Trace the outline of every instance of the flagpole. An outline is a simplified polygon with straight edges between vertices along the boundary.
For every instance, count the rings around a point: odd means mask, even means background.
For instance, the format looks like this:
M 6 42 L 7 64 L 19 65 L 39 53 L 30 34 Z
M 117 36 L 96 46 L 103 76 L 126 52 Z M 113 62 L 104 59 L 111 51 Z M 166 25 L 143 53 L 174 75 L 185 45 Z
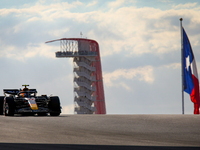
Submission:
M 184 83 L 183 76 L 183 70 L 184 72 L 183 67 L 183 35 L 182 22 L 182 20 L 184 19 L 180 18 L 180 22 L 181 32 L 181 64 L 182 78 L 182 114 L 184 114 L 184 86 L 183 81 Z

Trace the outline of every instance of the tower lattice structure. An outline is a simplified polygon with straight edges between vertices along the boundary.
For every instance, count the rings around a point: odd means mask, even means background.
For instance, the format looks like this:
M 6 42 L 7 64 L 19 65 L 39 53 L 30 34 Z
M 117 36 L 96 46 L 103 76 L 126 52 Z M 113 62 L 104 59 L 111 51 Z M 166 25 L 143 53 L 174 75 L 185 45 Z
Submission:
M 74 112 L 78 114 L 106 114 L 106 110 L 104 93 L 103 82 L 101 65 L 101 61 L 99 47 L 98 43 L 94 40 L 81 38 L 64 38 L 60 39 L 46 42 L 47 43 L 58 41 L 60 41 L 60 51 L 56 51 L 56 57 L 59 58 L 67 58 L 71 57 L 73 58 L 74 88 Z

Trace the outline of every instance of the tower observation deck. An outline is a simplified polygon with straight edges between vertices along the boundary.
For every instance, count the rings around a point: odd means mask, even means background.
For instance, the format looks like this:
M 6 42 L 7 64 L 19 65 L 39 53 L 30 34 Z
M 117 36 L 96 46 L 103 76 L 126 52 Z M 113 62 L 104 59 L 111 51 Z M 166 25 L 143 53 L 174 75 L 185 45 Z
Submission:
M 48 43 L 58 41 L 60 41 L 60 50 L 55 53 L 57 58 L 68 58 L 72 57 L 73 59 L 74 66 L 73 70 L 74 76 L 74 113 L 81 114 L 106 114 L 106 110 L 104 93 L 103 82 L 101 65 L 101 61 L 98 43 L 95 41 L 90 39 L 78 38 L 61 38 L 63 39 L 59 39 L 51 41 L 45 42 Z

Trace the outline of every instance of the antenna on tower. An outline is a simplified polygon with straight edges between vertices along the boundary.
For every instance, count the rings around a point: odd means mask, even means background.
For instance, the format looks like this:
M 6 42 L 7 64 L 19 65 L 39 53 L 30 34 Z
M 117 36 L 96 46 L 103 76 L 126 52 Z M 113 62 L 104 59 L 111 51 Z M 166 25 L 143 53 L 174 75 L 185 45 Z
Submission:
M 83 35 L 81 31 L 80 34 L 82 39 L 82 35 Z

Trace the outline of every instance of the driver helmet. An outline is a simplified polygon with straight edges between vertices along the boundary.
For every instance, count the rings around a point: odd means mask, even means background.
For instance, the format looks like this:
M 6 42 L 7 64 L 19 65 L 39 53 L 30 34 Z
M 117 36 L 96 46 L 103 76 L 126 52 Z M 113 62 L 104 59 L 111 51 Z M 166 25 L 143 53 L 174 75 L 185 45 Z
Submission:
M 25 92 L 30 90 L 26 87 L 22 89 L 21 96 L 24 97 L 28 96 L 28 94 L 29 93 Z M 24 91 L 24 92 L 23 93 L 23 91 Z

